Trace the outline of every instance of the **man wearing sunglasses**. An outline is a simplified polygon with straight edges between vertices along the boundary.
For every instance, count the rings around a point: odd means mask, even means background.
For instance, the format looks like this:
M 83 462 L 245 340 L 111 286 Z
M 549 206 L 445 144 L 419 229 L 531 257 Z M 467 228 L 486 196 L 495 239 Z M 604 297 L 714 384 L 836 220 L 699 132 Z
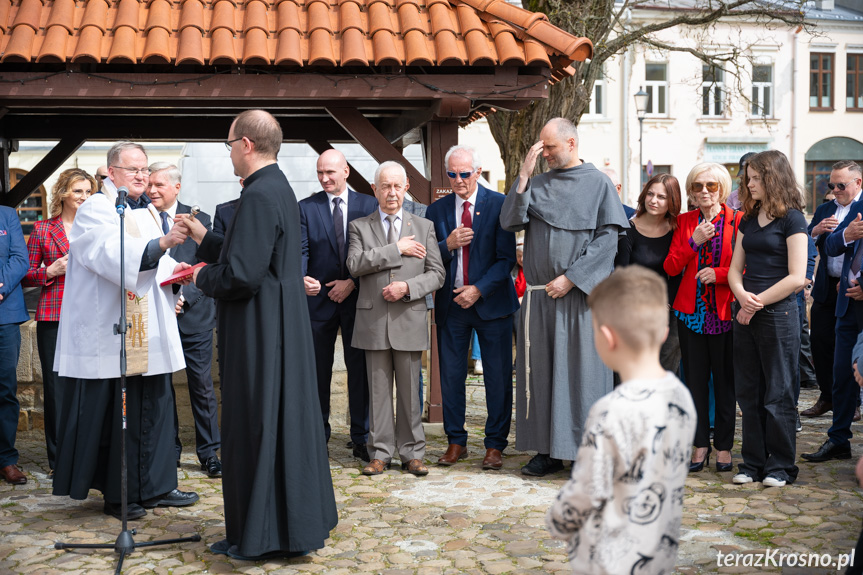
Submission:
M 485 427 L 486 454 L 482 464 L 483 469 L 500 469 L 511 425 L 512 401 L 512 315 L 519 307 L 510 273 L 515 265 L 515 234 L 502 229 L 499 217 L 505 197 L 478 184 L 482 164 L 475 149 L 465 146 L 452 146 L 445 156 L 445 167 L 453 193 L 438 200 L 429 207 L 426 215 L 433 223 L 446 273 L 444 287 L 435 293 L 435 318 L 441 358 L 441 384 L 444 426 L 449 445 L 445 454 L 439 458 L 438 465 L 450 466 L 467 457 L 465 421 L 467 362 L 472 329 L 476 330 L 484 359 L 484 381 L 488 414 Z
M 815 453 L 802 454 L 802 458 L 811 462 L 821 462 L 833 459 L 851 459 L 851 425 L 855 417 L 859 418 L 859 389 L 852 374 L 852 352 L 859 333 L 863 330 L 863 290 L 860 285 L 860 273 L 863 262 L 863 207 L 859 201 L 852 204 L 847 214 L 824 241 L 824 251 L 828 257 L 842 258 L 836 309 L 835 348 L 833 368 L 832 402 L 833 422 L 828 432 L 828 438 Z M 855 162 L 844 161 L 833 164 L 828 187 L 840 198 L 844 194 L 851 197 L 859 197 L 861 186 L 861 166 Z
M 619 235 L 629 224 L 611 180 L 594 166 L 579 159 L 577 129 L 565 117 L 549 120 L 540 133 L 540 140 L 529 149 L 517 179 L 506 198 L 501 211 L 501 226 L 508 231 L 525 231 L 524 272 L 528 285 L 521 308 L 516 375 L 516 449 L 539 452 L 522 470 L 524 475 L 543 476 L 563 469 L 563 460 L 574 461 L 581 439 L 581 432 L 591 406 L 604 395 L 612 391 L 612 373 L 602 362 L 594 347 L 592 318 L 585 299 L 591 290 L 611 273 Z M 540 154 L 550 170 L 534 177 L 535 166 Z
M 835 193 L 835 199 L 818 206 L 808 228 L 811 237 L 815 240 L 821 262 L 817 269 L 811 294 L 813 299 L 811 310 L 811 341 L 813 358 L 820 394 L 815 404 L 800 413 L 804 417 L 818 417 L 832 410 L 833 364 L 834 364 L 837 290 L 845 256 L 829 257 L 825 251 L 825 244 L 828 236 L 845 218 L 851 210 L 852 204 L 860 199 L 859 185 L 855 193 L 853 186 L 848 187 L 843 184 L 851 179 L 850 174 L 846 174 L 847 168 L 832 171 L 829 186 Z M 836 184 L 841 183 L 841 190 Z

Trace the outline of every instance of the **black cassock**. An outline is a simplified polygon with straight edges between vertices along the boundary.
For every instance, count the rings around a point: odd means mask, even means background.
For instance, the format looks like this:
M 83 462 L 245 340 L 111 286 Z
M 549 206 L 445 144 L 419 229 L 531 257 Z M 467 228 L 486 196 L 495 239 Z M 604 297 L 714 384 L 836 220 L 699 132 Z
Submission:
M 301 244 L 299 211 L 294 192 L 277 164 L 270 164 L 249 176 L 224 239 L 209 232 L 198 250 L 199 258 L 212 263 L 200 270 L 196 283 L 203 293 L 216 299 L 218 319 L 218 342 L 222 364 L 222 427 L 223 485 L 227 539 L 244 556 L 255 556 L 274 551 L 307 551 L 321 548 L 338 521 L 318 396 L 311 330 L 301 271 Z

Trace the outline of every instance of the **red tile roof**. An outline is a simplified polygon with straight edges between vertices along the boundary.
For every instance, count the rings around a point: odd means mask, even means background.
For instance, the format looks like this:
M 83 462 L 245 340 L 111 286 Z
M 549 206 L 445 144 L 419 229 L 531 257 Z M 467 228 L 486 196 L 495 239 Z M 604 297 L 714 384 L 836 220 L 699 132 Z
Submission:
M 545 15 L 531 12 L 499 0 L 247 0 L 88 0 L 0 0 L 0 62 L 208 65 L 231 64 L 290 66 L 458 66 L 521 65 L 550 67 L 556 79 L 573 72 L 569 64 L 592 56 L 592 44 L 585 38 L 578 38 L 550 24 Z

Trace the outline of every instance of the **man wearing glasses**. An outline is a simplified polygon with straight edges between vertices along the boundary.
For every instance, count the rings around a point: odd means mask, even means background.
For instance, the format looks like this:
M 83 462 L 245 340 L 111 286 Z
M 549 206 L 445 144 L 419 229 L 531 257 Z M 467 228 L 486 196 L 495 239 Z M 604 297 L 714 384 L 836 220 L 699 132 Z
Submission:
M 104 493 L 104 513 L 121 518 L 120 440 L 119 418 L 125 407 L 128 474 L 128 520 L 143 517 L 149 507 L 190 505 L 199 499 L 196 493 L 179 491 L 175 462 L 171 374 L 185 367 L 174 309 L 177 299 L 171 287 L 160 287 L 159 283 L 176 272 L 191 266 L 173 260 L 166 252 L 184 241 L 187 236 L 176 226 L 164 234 L 155 207 L 125 212 L 125 274 L 130 327 L 126 344 L 128 363 L 126 404 L 119 390 L 121 341 L 113 331 L 121 308 L 120 275 L 120 220 L 115 208 L 116 190 L 123 187 L 140 199 L 148 183 L 147 154 L 141 145 L 122 141 L 108 151 L 109 179 L 105 179 L 105 192 L 92 195 L 79 209 L 68 237 L 70 246 L 63 303 L 60 316 L 54 370 L 66 378 L 59 417 L 57 457 L 52 493 L 85 500 L 91 488 Z
M 852 352 L 859 333 L 863 330 L 863 291 L 860 284 L 861 265 L 863 261 L 863 214 L 863 207 L 859 201 L 852 204 L 841 224 L 832 221 L 824 227 L 829 231 L 831 226 L 836 227 L 826 239 L 824 252 L 828 258 L 837 258 L 842 260 L 835 313 L 836 319 L 832 395 L 833 424 L 828 431 L 828 438 L 815 453 L 802 454 L 802 458 L 811 462 L 820 462 L 836 459 L 851 459 L 851 425 L 855 418 L 859 418 L 859 389 L 852 374 Z M 837 197 L 859 197 L 861 188 L 861 166 L 855 162 L 843 161 L 833 165 L 828 186 Z
M 484 359 L 484 381 L 488 414 L 485 427 L 485 453 L 482 468 L 496 470 L 502 468 L 502 452 L 506 447 L 511 424 L 512 402 L 512 314 L 520 307 L 510 274 L 515 264 L 515 234 L 500 228 L 500 213 L 505 197 L 478 185 L 481 163 L 475 149 L 464 146 L 453 146 L 445 155 L 445 166 L 453 193 L 438 200 L 429 207 L 426 216 L 433 222 L 446 275 L 443 287 L 436 292 L 435 317 L 441 359 L 441 386 L 444 426 L 449 445 L 446 453 L 437 460 L 439 465 L 450 466 L 467 457 L 465 420 L 467 361 L 472 329 L 476 330 Z

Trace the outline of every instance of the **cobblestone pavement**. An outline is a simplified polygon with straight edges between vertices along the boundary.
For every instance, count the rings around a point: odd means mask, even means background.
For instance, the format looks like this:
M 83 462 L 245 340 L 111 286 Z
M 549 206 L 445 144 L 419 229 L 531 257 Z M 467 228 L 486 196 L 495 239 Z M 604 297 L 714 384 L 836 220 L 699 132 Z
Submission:
M 211 554 L 206 546 L 224 537 L 224 519 L 220 480 L 207 478 L 199 469 L 193 450 L 187 447 L 178 476 L 181 489 L 197 491 L 202 498 L 194 507 L 157 510 L 130 524 L 137 529 L 136 542 L 200 534 L 202 542 L 138 550 L 125 560 L 124 574 L 248 573 L 407 574 L 465 573 L 480 574 L 569 572 L 563 543 L 551 539 L 544 526 L 544 514 L 569 472 L 539 479 L 523 477 L 518 471 L 530 456 L 507 448 L 502 471 L 481 471 L 484 392 L 478 378 L 469 379 L 469 459 L 449 468 L 430 465 L 430 475 L 421 479 L 394 469 L 371 479 L 360 474 L 360 464 L 345 446 L 348 438 L 346 427 L 335 427 L 330 444 L 332 473 L 340 519 L 326 547 L 302 558 L 254 564 Z M 717 554 L 736 551 L 744 554 L 766 550 L 828 554 L 833 561 L 853 548 L 860 530 L 863 494 L 856 484 L 853 468 L 862 451 L 857 443 L 854 460 L 819 464 L 800 463 L 799 482 L 784 488 L 764 488 L 761 484 L 731 485 L 732 472 L 720 474 L 711 469 L 689 476 L 677 573 L 684 574 L 726 572 L 836 573 L 836 569 L 786 569 L 743 566 L 717 568 Z M 117 557 L 112 551 L 54 551 L 54 541 L 85 543 L 114 542 L 121 523 L 102 514 L 102 498 L 96 491 L 83 503 L 51 495 L 41 433 L 19 434 L 20 462 L 30 480 L 25 486 L 0 485 L 0 573 L 112 573 Z M 804 432 L 798 435 L 798 453 L 814 450 L 824 440 L 830 416 L 804 420 Z M 444 436 L 428 436 L 427 461 L 433 464 L 447 447 Z M 815 392 L 804 389 L 799 402 L 804 409 L 814 401 Z M 183 432 L 184 445 L 194 445 L 191 427 Z M 735 447 L 735 462 L 739 462 L 739 442 Z

